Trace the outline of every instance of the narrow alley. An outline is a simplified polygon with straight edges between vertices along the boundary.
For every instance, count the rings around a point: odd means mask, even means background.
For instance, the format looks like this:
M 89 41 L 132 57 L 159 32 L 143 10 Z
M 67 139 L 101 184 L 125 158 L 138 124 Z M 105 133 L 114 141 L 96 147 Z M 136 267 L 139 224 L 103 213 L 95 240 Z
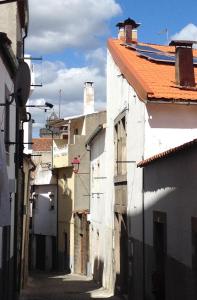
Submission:
M 71 274 L 49 273 L 45 273 L 41 272 L 32 274 L 29 278 L 27 286 L 23 291 L 21 295 L 20 300 L 67 300 L 80 300 L 93 299 L 97 300 L 102 299 L 118 300 L 121 299 L 117 296 L 111 296 L 108 291 L 101 287 L 97 284 L 89 277 L 81 275 Z

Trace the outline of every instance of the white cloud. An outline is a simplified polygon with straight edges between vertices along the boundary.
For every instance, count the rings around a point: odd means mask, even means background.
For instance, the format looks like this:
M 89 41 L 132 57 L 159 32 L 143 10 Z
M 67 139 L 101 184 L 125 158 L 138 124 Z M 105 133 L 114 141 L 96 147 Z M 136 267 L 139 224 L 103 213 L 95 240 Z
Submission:
M 101 48 L 97 48 L 97 49 L 90 51 L 86 54 L 86 58 L 87 62 L 90 66 L 95 66 L 99 69 L 101 74 L 104 75 L 106 71 L 106 57 L 107 59 L 106 53 L 106 49 Z
M 105 74 L 101 73 L 99 68 L 95 66 L 76 68 L 69 68 L 65 66 L 63 62 L 58 61 L 56 62 L 51 62 L 47 61 L 43 62 L 42 73 L 40 68 L 37 72 L 37 81 L 41 80 L 41 77 L 44 77 L 45 81 L 42 88 L 36 88 L 31 98 L 31 104 L 41 104 L 45 102 L 49 102 L 54 104 L 54 108 L 57 114 L 58 113 L 59 99 L 59 91 L 61 88 L 61 117 L 65 117 L 71 115 L 81 114 L 83 111 L 83 86 L 85 81 L 93 81 L 95 88 L 95 108 L 98 110 L 105 108 L 106 94 L 106 81 Z M 32 111 L 32 116 L 35 120 L 36 123 L 43 123 L 43 115 L 45 120 L 47 115 L 37 108 Z
M 67 47 L 83 48 L 88 49 L 92 49 L 98 46 L 99 42 L 99 37 L 108 34 L 107 20 L 121 13 L 121 9 L 116 0 L 88 0 L 84 1 L 80 0 L 58 0 L 54 1 L 42 0 L 29 0 L 30 10 L 30 29 L 29 36 L 26 43 L 26 47 L 28 51 L 48 52 L 59 51 Z
M 189 24 L 186 26 L 177 33 L 172 36 L 171 39 L 172 40 L 188 40 L 197 41 L 197 26 L 196 26 L 193 24 Z

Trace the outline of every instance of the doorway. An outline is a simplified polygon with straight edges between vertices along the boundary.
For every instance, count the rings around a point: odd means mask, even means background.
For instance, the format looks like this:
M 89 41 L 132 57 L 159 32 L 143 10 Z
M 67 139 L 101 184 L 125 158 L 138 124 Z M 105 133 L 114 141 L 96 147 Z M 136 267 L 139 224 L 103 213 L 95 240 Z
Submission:
M 45 236 L 43 235 L 36 235 L 36 269 L 44 271 L 45 269 L 45 261 L 46 245 Z

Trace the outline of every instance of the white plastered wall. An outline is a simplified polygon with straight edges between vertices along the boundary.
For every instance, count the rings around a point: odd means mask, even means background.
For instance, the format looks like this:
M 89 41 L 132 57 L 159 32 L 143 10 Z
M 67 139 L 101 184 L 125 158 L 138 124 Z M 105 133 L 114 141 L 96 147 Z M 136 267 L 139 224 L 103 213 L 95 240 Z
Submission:
M 197 105 L 193 104 L 189 105 L 185 104 L 150 104 L 152 103 L 146 105 L 146 109 L 145 136 L 145 151 L 144 155 L 146 159 L 147 158 L 159 153 L 187 142 L 197 138 Z
M 9 148 L 9 164 L 7 164 L 8 178 L 10 183 L 9 192 L 12 193 L 11 210 L 11 218 L 10 223 L 11 227 L 10 240 L 10 257 L 14 256 L 13 255 L 14 232 L 14 205 L 15 199 L 14 195 L 15 189 L 15 169 L 14 156 L 15 148 L 12 144 Z M 5 103 L 5 87 L 6 85 L 8 89 L 10 94 L 13 93 L 14 89 L 13 82 L 11 79 L 9 74 L 3 62 L 2 58 L 0 58 L 0 103 Z M 15 140 L 15 102 L 13 102 L 13 103 L 10 107 L 10 141 L 14 142 Z M 0 108 L 0 128 L 2 135 L 4 131 L 5 110 L 5 107 L 3 106 L 1 107 Z

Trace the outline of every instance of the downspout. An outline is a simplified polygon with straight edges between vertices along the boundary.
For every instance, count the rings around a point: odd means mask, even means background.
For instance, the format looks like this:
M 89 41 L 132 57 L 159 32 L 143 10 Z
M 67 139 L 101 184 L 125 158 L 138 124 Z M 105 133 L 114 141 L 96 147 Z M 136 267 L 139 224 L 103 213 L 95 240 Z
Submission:
M 14 283 L 14 291 L 13 289 L 14 295 L 14 299 L 17 300 L 18 298 L 19 293 L 18 282 L 18 263 L 17 265 L 18 259 L 18 249 L 17 245 L 18 239 L 18 198 L 19 200 L 18 192 L 19 188 L 18 190 L 19 182 L 18 184 L 19 174 L 19 125 L 19 108 L 17 103 L 16 106 L 16 118 L 15 144 L 15 167 L 16 187 L 15 197 L 14 212 L 14 277 L 13 275 Z M 18 102 L 16 98 L 16 103 Z
M 89 153 L 89 187 L 88 185 L 89 191 L 89 213 L 91 213 L 91 148 L 89 144 L 84 145 L 86 146 L 86 149 Z M 89 228 L 89 243 L 88 248 L 89 246 L 89 252 L 88 250 L 89 254 L 88 258 L 89 266 L 89 270 L 87 267 L 87 273 L 88 277 L 90 274 L 89 274 L 91 269 L 90 260 L 90 226 L 88 226 Z
M 56 248 L 57 253 L 56 262 L 56 267 L 58 271 L 59 269 L 59 236 L 58 238 L 59 232 L 59 227 L 58 229 L 59 224 L 58 220 L 59 216 L 59 211 L 58 213 L 59 207 L 59 172 L 57 168 L 56 171 L 56 187 L 57 191 L 56 192 L 57 198 L 56 202 L 57 200 L 57 222 L 56 235 L 57 235 L 56 239 L 57 249 Z
M 145 267 L 146 263 L 145 250 L 145 216 L 144 199 L 144 168 L 142 168 L 142 240 L 143 246 L 142 244 L 143 250 L 142 248 L 143 264 L 143 300 L 147 299 L 146 298 L 146 278 Z
M 144 197 L 144 168 L 142 168 L 142 172 L 141 176 L 142 180 L 142 256 L 143 260 L 142 273 L 142 280 L 143 296 L 143 300 L 147 299 L 146 298 L 146 272 L 145 267 L 146 263 L 145 252 L 145 214 Z M 146 122 L 145 117 L 146 119 L 145 113 L 146 105 L 144 105 L 143 118 L 144 122 L 143 127 L 143 153 L 142 157 L 144 160 L 145 144 L 145 126 Z
M 20 288 L 23 288 L 24 286 L 25 274 L 25 259 L 23 263 L 23 260 L 22 256 L 23 250 L 24 250 L 24 256 L 25 254 L 25 249 L 26 233 L 26 229 L 23 236 L 24 224 L 24 216 L 25 212 L 24 209 L 25 187 L 25 175 L 24 168 L 23 164 L 21 168 L 21 172 L 23 183 L 23 197 L 22 195 L 23 202 L 20 204 L 22 205 L 21 212 L 21 241 L 20 250 L 21 248 L 20 257 Z M 27 156 L 31 163 L 32 166 L 33 167 L 28 170 L 28 177 L 26 194 L 28 200 L 29 196 L 28 189 L 30 181 L 30 175 L 31 171 L 34 171 L 36 167 L 34 163 L 31 160 L 31 156 L 29 155 Z M 23 139 L 22 144 L 24 141 L 24 134 L 23 136 L 24 131 L 23 126 L 24 122 L 30 122 L 31 120 L 31 114 L 28 112 L 25 114 L 29 117 L 24 121 L 22 121 L 22 129 L 21 127 L 22 133 L 22 137 Z M 23 160 L 24 158 L 24 153 L 21 153 L 19 154 L 23 156 Z M 24 244 L 24 249 L 23 248 L 23 239 L 25 239 Z M 27 215 L 27 206 L 26 208 L 26 217 Z M 21 269 L 22 265 L 23 264 L 23 270 Z M 27 221 L 27 216 L 26 218 L 26 223 Z

